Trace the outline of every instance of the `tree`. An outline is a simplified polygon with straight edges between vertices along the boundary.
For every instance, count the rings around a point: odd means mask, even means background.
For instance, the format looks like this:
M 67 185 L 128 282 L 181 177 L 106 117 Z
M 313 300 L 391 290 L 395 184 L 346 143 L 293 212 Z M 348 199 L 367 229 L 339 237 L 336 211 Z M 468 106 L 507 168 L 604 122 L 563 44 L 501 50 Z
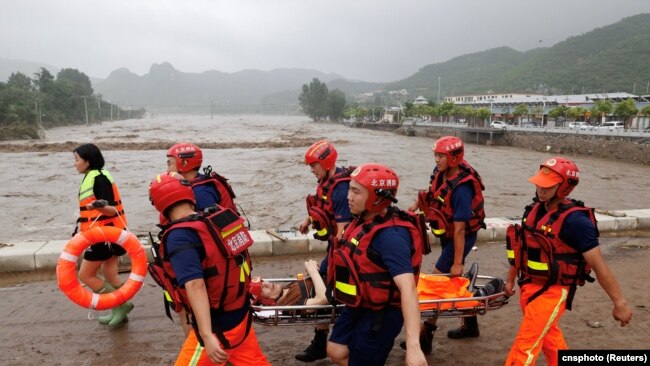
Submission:
M 345 108 L 346 104 L 346 96 L 341 90 L 335 89 L 328 94 L 327 99 L 327 111 L 329 118 L 336 121 L 340 121 L 344 114 L 343 112 Z
M 489 118 L 491 114 L 491 112 L 489 109 L 485 108 L 479 108 L 476 112 L 476 117 L 484 122 L 483 124 L 485 125 L 485 120 Z
M 635 116 L 638 112 L 638 110 L 633 99 L 629 98 L 627 100 L 617 103 L 614 109 L 613 113 L 614 115 L 622 118 L 624 123 L 625 128 L 629 128 L 631 121 L 630 117 Z
M 612 111 L 612 105 L 611 101 L 607 100 L 597 100 L 594 104 L 591 109 L 591 116 L 595 115 L 599 117 L 599 121 L 597 122 L 602 122 L 604 118 L 604 116 L 609 115 Z
M 518 119 L 519 121 L 520 126 L 521 124 L 521 117 L 525 115 L 527 116 L 529 114 L 529 110 L 527 105 L 525 104 L 518 104 L 515 109 L 513 113 Z
M 556 119 L 559 117 L 566 117 L 569 109 L 568 107 L 561 105 L 549 111 L 548 116 L 554 119 Z
M 69 82 L 73 85 L 74 94 L 80 96 L 90 96 L 93 94 L 93 90 L 91 82 L 87 75 L 75 69 L 66 68 L 68 69 L 62 69 L 57 75 L 57 82 L 65 80 Z
M 327 104 L 328 90 L 327 86 L 315 77 L 309 84 L 304 84 L 302 87 L 302 92 L 299 96 L 299 104 L 303 112 L 314 120 L 318 121 L 327 115 Z
M 573 107 L 568 110 L 566 115 L 575 121 L 580 117 L 584 115 L 586 111 L 586 109 L 581 107 Z
M 32 89 L 32 81 L 29 77 L 24 74 L 20 72 L 16 72 L 11 74 L 7 82 L 7 86 L 10 87 L 17 88 L 22 90 L 29 91 Z

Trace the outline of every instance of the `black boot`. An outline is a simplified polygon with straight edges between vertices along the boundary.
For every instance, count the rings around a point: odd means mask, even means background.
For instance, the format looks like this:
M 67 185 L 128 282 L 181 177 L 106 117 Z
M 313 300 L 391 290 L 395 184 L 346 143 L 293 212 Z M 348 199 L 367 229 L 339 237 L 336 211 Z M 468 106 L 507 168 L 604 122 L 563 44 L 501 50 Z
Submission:
M 432 343 L 435 331 L 437 330 L 437 326 L 429 323 L 425 321 L 421 327 L 419 338 L 420 346 L 423 353 L 427 355 L 432 352 Z M 405 350 L 407 349 L 406 341 L 402 341 L 400 344 L 400 347 Z
M 309 346 L 303 351 L 295 355 L 296 359 L 303 362 L 313 362 L 313 361 L 325 358 L 327 356 L 326 349 L 327 341 L 327 337 L 329 329 L 322 330 L 318 329 L 315 329 L 315 335 Z
M 479 337 L 479 333 L 480 334 L 476 315 L 471 317 L 464 318 L 460 328 L 449 330 L 447 334 L 448 338 L 455 339 L 459 339 L 469 337 Z

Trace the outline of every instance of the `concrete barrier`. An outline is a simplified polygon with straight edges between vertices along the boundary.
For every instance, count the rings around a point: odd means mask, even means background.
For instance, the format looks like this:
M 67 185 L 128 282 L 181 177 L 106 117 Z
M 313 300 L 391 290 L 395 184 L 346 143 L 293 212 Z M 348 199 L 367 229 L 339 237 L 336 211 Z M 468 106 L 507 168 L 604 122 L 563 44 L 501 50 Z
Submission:
M 59 256 L 68 241 L 62 240 L 51 240 L 49 241 L 29 241 L 0 245 L 0 272 L 14 272 L 55 269 Z M 255 244 L 248 250 L 253 257 L 311 254 L 309 253 L 325 253 L 328 243 L 313 239 L 313 232 L 306 235 L 293 231 L 271 231 L 253 230 L 251 234 Z M 650 229 L 650 209 L 638 209 L 636 210 L 622 210 L 596 214 L 599 230 L 603 232 L 618 231 L 626 231 Z M 477 242 L 498 241 L 505 242 L 506 227 L 518 221 L 506 218 L 486 218 L 486 229 L 479 231 Z M 152 261 L 151 247 L 148 239 L 142 239 L 148 260 Z M 119 263 L 126 265 L 130 263 L 128 256 L 122 256 Z M 430 234 L 432 246 L 438 244 L 439 240 Z

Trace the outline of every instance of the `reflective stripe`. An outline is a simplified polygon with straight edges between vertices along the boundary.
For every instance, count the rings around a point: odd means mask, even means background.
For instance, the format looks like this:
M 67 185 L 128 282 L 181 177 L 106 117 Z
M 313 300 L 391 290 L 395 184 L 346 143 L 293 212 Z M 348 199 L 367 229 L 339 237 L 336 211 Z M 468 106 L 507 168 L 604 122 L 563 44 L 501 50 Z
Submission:
M 537 262 L 529 260 L 528 261 L 528 267 L 534 270 L 543 271 L 548 271 L 548 265 L 547 263 Z
M 228 236 L 234 232 L 235 232 L 240 229 L 241 229 L 243 225 L 241 224 L 236 226 L 230 230 L 226 231 L 222 231 L 221 235 L 223 239 L 224 238 Z
M 535 356 L 533 351 L 544 338 L 548 333 L 549 329 L 557 317 L 562 305 L 566 300 L 568 294 L 567 290 L 563 288 L 561 296 L 553 311 L 546 324 L 543 331 L 539 333 L 539 337 L 535 342 L 532 347 L 525 352 L 528 356 L 525 364 L 526 366 L 534 364 Z
M 515 255 L 514 250 L 507 250 L 507 258 L 510 259 L 514 259 L 515 257 Z
M 356 286 L 349 284 L 337 281 L 335 286 L 337 290 L 341 291 L 341 292 L 351 296 L 356 296 L 357 292 L 356 290 Z
M 122 246 L 125 241 L 127 240 L 128 236 L 128 232 L 125 230 L 123 230 L 118 239 L 116 244 L 118 244 Z
M 173 301 L 169 293 L 167 292 L 169 291 L 163 290 L 164 295 L 167 302 L 172 303 L 173 303 Z
M 359 244 L 358 240 L 355 238 L 353 238 L 350 240 L 351 244 L 352 244 L 356 246 L 360 245 Z
M 447 231 L 443 228 L 444 229 L 434 229 L 432 228 L 431 230 L 434 235 L 441 235 L 445 233 Z
M 248 262 L 245 261 L 240 270 L 240 282 L 245 282 L 249 274 L 250 276 L 250 269 L 248 265 Z
M 188 366 L 192 366 L 200 364 L 199 363 L 200 357 L 203 351 L 204 347 L 200 345 L 200 344 L 197 340 L 196 347 L 194 354 L 193 354 Z
M 78 260 L 78 256 L 73 255 L 67 252 L 63 251 L 60 255 L 60 257 L 58 258 L 71 262 L 76 263 Z
M 95 293 L 93 293 L 91 298 L 90 307 L 91 309 L 95 309 L 98 303 L 100 298 L 99 294 Z
M 317 231 L 317 234 L 320 236 L 325 236 L 327 233 L 327 228 L 323 228 L 322 230 Z
M 145 278 L 145 276 L 135 275 L 137 274 L 132 273 L 129 275 L 129 279 L 131 279 L 137 282 L 144 282 Z

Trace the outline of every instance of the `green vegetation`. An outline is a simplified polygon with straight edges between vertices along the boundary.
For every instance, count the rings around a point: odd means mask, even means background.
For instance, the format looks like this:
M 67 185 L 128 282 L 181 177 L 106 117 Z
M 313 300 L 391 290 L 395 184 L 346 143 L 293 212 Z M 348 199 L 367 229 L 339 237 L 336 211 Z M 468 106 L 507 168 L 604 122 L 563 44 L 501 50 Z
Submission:
M 540 48 L 525 52 L 519 52 L 510 48 L 503 47 L 461 56 L 445 62 L 426 66 L 410 77 L 387 85 L 388 90 L 405 89 L 423 95 L 437 95 L 438 78 L 441 77 L 442 96 L 509 92 L 538 93 L 547 95 L 614 92 L 645 93 L 648 83 L 648 59 L 650 59 L 650 14 L 642 14 L 623 19 L 617 23 L 597 29 L 579 36 L 572 37 L 549 48 Z
M 35 73 L 33 79 L 19 72 L 11 74 L 6 83 L 0 82 L 0 140 L 27 138 L 38 138 L 40 129 L 53 126 L 74 123 L 98 122 L 112 118 L 129 117 L 129 112 L 102 100 L 102 95 L 94 95 L 90 80 L 85 74 L 73 69 L 63 69 L 57 73 L 56 79 L 46 68 L 41 68 L 40 72 Z M 130 117 L 136 117 L 144 115 L 144 110 L 138 110 L 135 114 L 130 112 Z
M 329 91 L 327 85 L 321 82 L 318 78 L 314 78 L 310 83 L 302 85 L 302 92 L 298 98 L 301 110 L 307 115 L 316 121 L 318 121 L 325 117 L 338 122 L 344 115 L 344 111 L 346 107 L 345 94 L 338 90 Z

